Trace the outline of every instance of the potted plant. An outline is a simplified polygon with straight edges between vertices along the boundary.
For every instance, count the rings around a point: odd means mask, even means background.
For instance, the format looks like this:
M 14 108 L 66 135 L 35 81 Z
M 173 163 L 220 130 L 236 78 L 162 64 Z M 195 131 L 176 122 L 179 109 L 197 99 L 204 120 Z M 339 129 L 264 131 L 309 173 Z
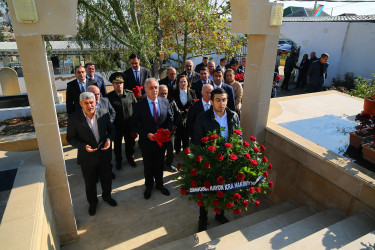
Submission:
M 369 143 L 363 144 L 363 159 L 364 159 L 371 163 L 375 164 L 375 134 L 371 137 L 373 137 L 373 141 Z
M 374 115 L 375 113 L 375 79 L 368 79 L 359 77 L 355 80 L 354 85 L 355 85 L 354 89 L 349 92 L 350 95 L 362 98 L 364 98 L 364 108 L 363 112 L 368 113 Z M 375 74 L 372 75 L 375 77 Z
M 374 131 L 374 130 L 369 128 L 374 127 L 374 118 L 373 120 L 374 115 L 372 115 L 363 111 L 361 113 L 357 114 L 355 120 L 360 122 L 359 129 L 355 131 L 350 132 L 350 145 L 356 148 L 360 148 L 362 142 L 365 137 L 367 137 L 371 136 Z

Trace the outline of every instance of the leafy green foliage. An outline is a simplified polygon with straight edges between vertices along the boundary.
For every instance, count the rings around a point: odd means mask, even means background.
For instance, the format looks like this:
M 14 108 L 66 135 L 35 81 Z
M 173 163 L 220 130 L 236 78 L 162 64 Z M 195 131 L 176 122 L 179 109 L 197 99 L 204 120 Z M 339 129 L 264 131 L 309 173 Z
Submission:
M 354 89 L 350 91 L 349 92 L 350 95 L 362 98 L 369 97 L 375 95 L 375 79 L 363 79 L 360 77 L 359 77 L 355 80 L 354 85 Z M 373 72 L 373 76 L 375 77 L 375 75 Z

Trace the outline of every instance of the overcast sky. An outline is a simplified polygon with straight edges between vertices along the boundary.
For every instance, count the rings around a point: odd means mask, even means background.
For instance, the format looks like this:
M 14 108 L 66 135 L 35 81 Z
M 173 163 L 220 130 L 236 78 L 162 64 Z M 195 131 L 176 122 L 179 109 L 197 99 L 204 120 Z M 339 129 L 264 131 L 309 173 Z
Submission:
M 324 5 L 323 11 L 331 15 L 331 11 L 333 16 L 335 16 L 339 15 L 343 13 L 353 13 L 359 15 L 374 15 L 375 13 L 375 2 L 363 2 L 359 3 L 341 2 L 329 2 L 319 1 L 316 3 Z M 284 4 L 284 8 L 291 6 L 298 6 L 310 8 L 313 8 L 314 6 L 315 1 L 276 1 Z

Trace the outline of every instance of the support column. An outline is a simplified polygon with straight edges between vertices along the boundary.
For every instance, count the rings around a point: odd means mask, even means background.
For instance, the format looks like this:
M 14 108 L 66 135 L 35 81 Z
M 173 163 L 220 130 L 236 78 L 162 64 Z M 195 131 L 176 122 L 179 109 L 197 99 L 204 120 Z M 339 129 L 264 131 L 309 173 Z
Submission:
M 16 40 L 24 74 L 25 83 L 27 91 L 34 123 L 42 163 L 46 170 L 47 187 L 54 213 L 54 217 L 56 222 L 56 228 L 59 235 L 61 244 L 65 244 L 77 240 L 78 236 L 76 223 L 72 207 L 72 203 L 65 165 L 57 118 L 49 72 L 44 41 L 42 35 L 17 35 Z
M 243 103 L 241 115 L 241 125 L 244 129 L 244 136 L 247 138 L 252 135 L 257 137 L 259 141 L 264 141 L 265 131 L 266 127 L 273 81 L 273 75 L 276 58 L 277 47 L 279 35 L 248 35 L 248 46 L 246 62 L 246 67 L 244 87 Z

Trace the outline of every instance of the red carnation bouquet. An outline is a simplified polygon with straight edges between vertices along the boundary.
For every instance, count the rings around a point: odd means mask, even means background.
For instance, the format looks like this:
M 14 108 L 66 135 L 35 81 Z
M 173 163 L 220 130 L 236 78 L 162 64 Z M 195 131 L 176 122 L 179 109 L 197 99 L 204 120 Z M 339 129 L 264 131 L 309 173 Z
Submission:
M 219 132 L 214 131 L 201 139 L 201 145 L 192 145 L 184 150 L 180 155 L 181 162 L 177 165 L 178 172 L 177 183 L 181 185 L 181 195 L 190 194 L 189 199 L 194 200 L 199 207 L 204 206 L 207 210 L 211 210 L 216 213 L 220 213 L 224 210 L 232 211 L 235 214 L 239 214 L 251 204 L 255 206 L 259 205 L 258 195 L 265 192 L 273 187 L 273 182 L 268 180 L 269 172 L 273 166 L 263 154 L 266 149 L 264 145 L 259 144 L 256 137 L 252 136 L 247 140 L 242 140 L 242 133 L 241 129 L 235 129 L 227 141 L 222 137 Z
M 141 92 L 141 91 L 143 88 L 143 86 L 137 86 L 133 88 L 132 91 L 136 98 L 138 98 L 140 96 Z
M 160 130 L 159 128 L 155 134 L 154 133 L 154 138 L 160 147 L 165 143 L 171 141 L 170 137 L 171 133 L 170 131 L 166 129 L 160 128 Z
M 244 80 L 244 74 L 242 73 L 239 73 L 235 74 L 235 80 L 239 82 L 243 82 Z

